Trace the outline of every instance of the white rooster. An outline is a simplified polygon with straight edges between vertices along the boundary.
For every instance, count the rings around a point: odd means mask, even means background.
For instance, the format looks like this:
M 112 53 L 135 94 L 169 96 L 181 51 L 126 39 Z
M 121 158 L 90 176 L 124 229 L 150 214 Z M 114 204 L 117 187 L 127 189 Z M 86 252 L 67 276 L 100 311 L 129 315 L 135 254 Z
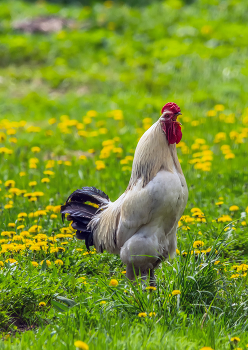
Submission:
M 105 250 L 110 253 L 119 254 L 121 259 L 126 266 L 126 276 L 133 281 L 139 274 L 143 279 L 150 278 L 150 284 L 154 285 L 154 270 L 160 262 L 175 254 L 177 243 L 176 233 L 179 220 L 185 208 L 188 197 L 188 191 L 185 179 L 177 156 L 176 143 L 180 142 L 182 136 L 180 124 L 177 120 L 177 116 L 181 114 L 180 109 L 175 103 L 167 103 L 162 109 L 162 114 L 158 121 L 151 126 L 140 139 L 135 152 L 130 182 L 126 190 L 115 202 L 111 202 L 105 193 L 93 187 L 84 187 L 72 193 L 61 208 L 62 218 L 68 213 L 67 220 L 73 221 L 72 227 L 77 230 L 76 237 L 85 240 L 87 248 L 93 244 L 98 252 Z M 99 208 L 85 203 L 87 202 L 98 204 Z

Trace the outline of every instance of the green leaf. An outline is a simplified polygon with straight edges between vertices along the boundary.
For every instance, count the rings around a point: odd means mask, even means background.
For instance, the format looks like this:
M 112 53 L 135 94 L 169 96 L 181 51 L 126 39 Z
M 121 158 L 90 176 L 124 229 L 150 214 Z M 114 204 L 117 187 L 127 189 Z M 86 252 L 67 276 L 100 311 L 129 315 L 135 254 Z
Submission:
M 70 307 L 72 307 L 76 305 L 76 302 L 71 299 L 66 298 L 61 296 L 57 296 L 56 298 L 65 303 Z
M 69 307 L 65 305 L 54 300 L 52 300 L 51 303 L 56 310 L 60 312 L 65 312 L 69 310 Z

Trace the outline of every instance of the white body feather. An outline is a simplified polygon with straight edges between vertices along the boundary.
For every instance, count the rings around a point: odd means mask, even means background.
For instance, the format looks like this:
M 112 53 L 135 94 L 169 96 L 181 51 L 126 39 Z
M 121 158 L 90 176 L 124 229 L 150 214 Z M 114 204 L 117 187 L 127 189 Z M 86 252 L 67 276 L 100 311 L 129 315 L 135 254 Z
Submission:
M 178 222 L 185 208 L 188 197 L 188 192 L 186 182 L 184 177 L 177 157 L 175 144 L 169 146 L 166 136 L 163 132 L 159 120 L 143 135 L 138 144 L 135 153 L 131 177 L 129 185 L 125 193 L 114 202 L 109 202 L 106 208 L 92 219 L 90 226 L 94 233 L 94 243 L 98 251 L 105 249 L 112 253 L 119 254 L 123 262 L 127 264 L 131 263 L 136 267 L 143 270 L 155 268 L 162 258 L 167 258 L 175 253 L 177 241 L 176 234 Z

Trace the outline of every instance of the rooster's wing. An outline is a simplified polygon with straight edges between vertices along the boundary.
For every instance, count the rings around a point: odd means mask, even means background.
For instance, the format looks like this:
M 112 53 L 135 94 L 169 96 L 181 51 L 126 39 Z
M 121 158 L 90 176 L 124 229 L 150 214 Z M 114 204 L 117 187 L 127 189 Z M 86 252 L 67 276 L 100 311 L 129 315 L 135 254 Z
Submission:
M 152 215 L 152 199 L 147 187 L 142 188 L 141 182 L 140 182 L 130 190 L 127 191 L 121 206 L 120 219 L 118 228 L 117 233 L 117 245 L 120 249 L 126 241 L 136 233 L 141 226 L 146 224 L 150 222 Z

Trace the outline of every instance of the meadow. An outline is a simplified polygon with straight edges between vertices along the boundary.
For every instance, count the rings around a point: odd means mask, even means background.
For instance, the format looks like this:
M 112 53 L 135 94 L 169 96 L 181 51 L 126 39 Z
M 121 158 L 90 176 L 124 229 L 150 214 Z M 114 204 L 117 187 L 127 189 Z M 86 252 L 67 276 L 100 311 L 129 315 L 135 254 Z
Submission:
M 64 350 L 129 349 L 207 350 L 244 349 L 248 348 L 248 196 L 248 90 L 247 86 L 248 66 L 248 3 L 238 0 L 161 1 L 125 2 L 57 2 L 11 0 L 0 2 L 0 155 L 1 162 L 0 185 L 0 330 L 1 334 L 0 349 Z M 125 268 L 118 257 L 107 253 L 99 254 L 93 249 L 88 252 L 83 241 L 79 241 L 68 222 L 62 223 L 59 209 L 72 191 L 83 186 L 94 186 L 102 190 L 114 201 L 124 192 L 129 181 L 135 148 L 140 137 L 159 118 L 162 106 L 171 100 L 181 106 L 182 140 L 178 145 L 178 154 L 189 189 L 189 200 L 184 214 L 179 223 L 177 256 L 163 264 L 156 270 L 157 286 L 152 289 L 131 285 L 125 277 Z M 21 30 L 18 25 L 22 20 L 53 16 L 65 19 L 65 27 L 47 33 Z

